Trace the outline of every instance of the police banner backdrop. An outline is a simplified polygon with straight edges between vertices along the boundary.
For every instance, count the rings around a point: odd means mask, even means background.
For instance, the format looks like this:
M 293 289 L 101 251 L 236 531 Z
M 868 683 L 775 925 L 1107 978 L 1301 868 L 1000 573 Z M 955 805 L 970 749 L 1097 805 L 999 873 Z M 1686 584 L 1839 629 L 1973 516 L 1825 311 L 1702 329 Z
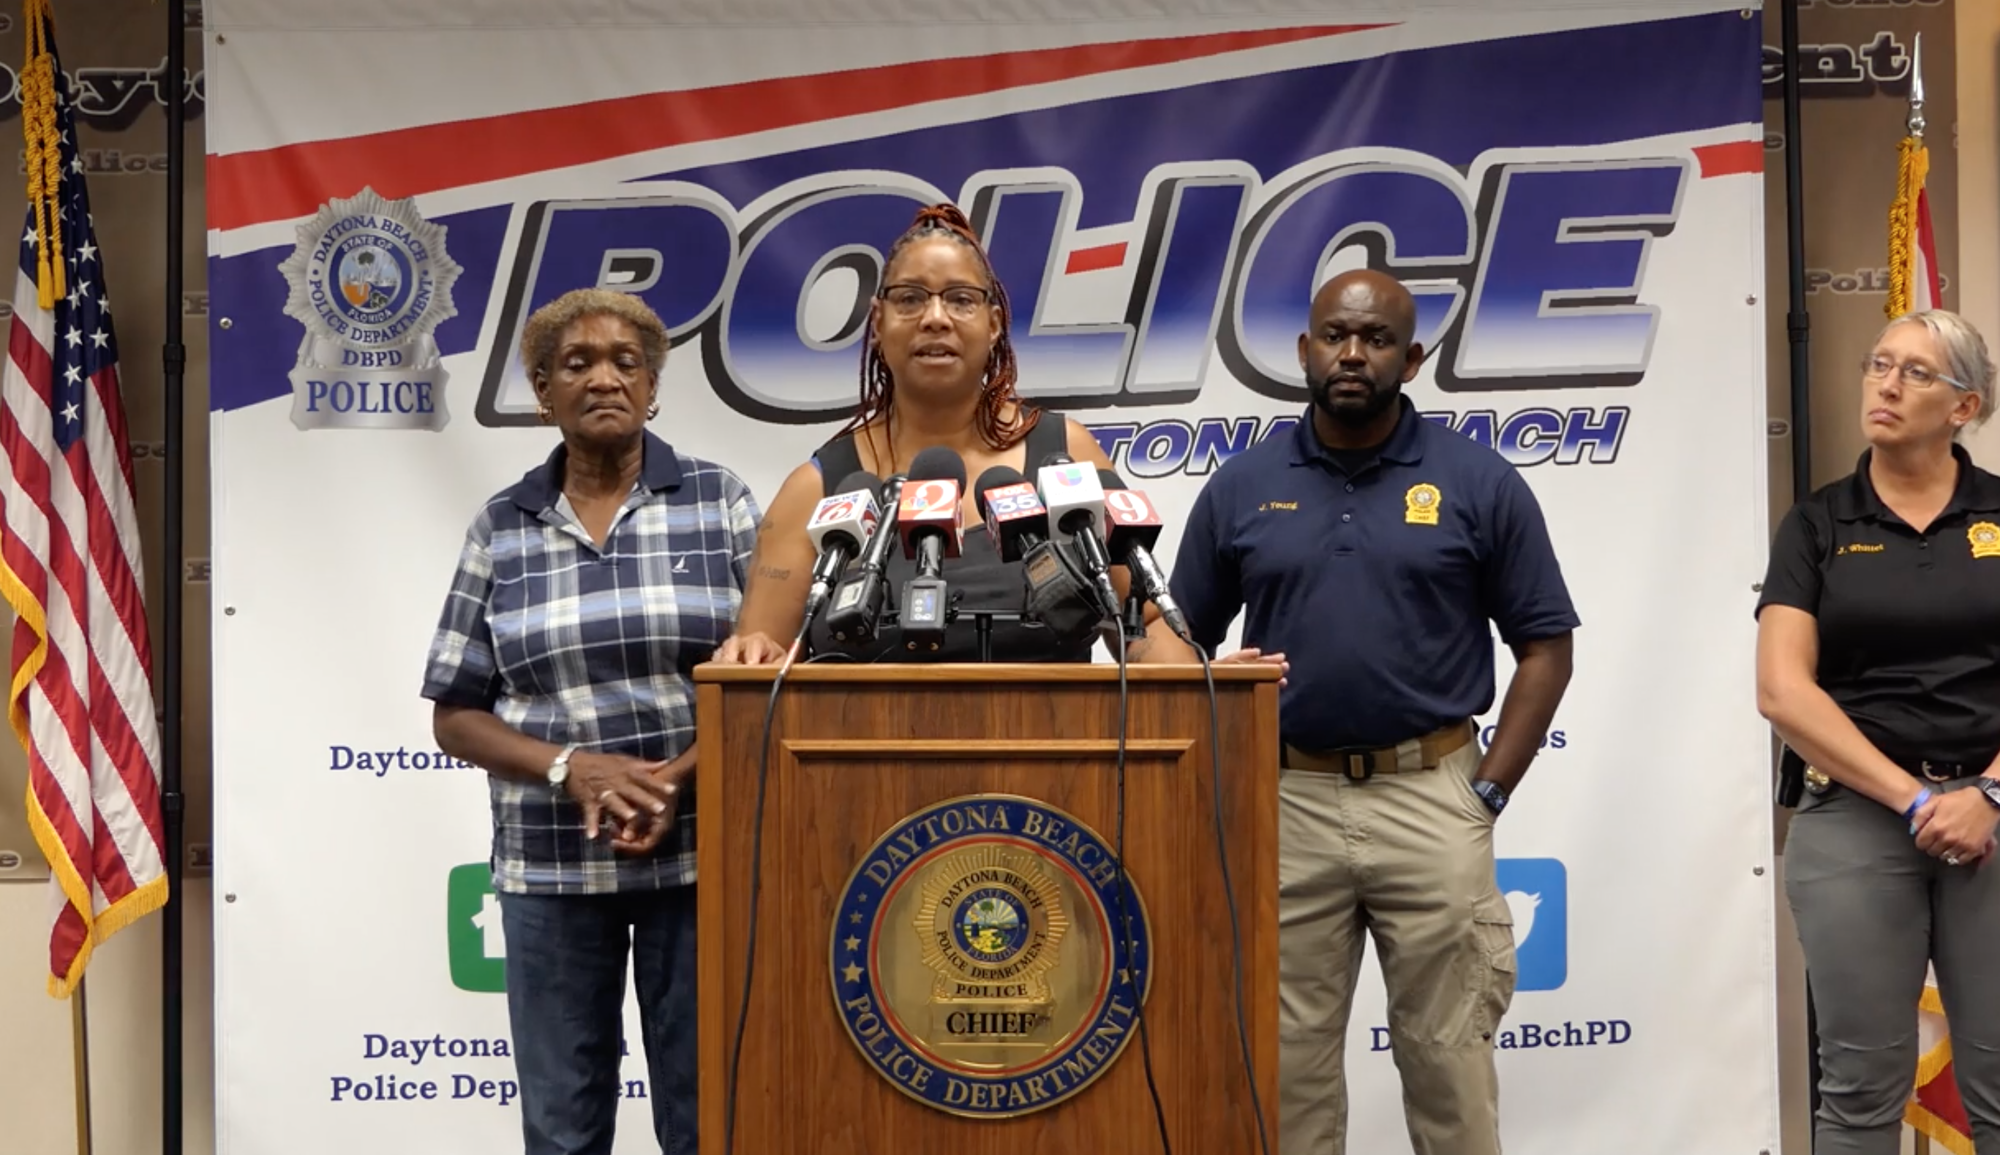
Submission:
M 1149 4 L 1023 0 L 947 11 L 905 0 L 480 0 L 212 0 L 207 13 L 215 600 L 218 1136 L 224 1154 L 503 1150 L 518 1137 L 482 774 L 436 751 L 418 689 L 425 652 L 470 515 L 551 449 L 514 350 L 527 314 L 565 290 L 594 284 L 640 295 L 674 334 L 655 432 L 738 472 L 764 501 L 857 404 L 860 325 L 887 246 L 922 203 L 956 200 L 987 239 L 1014 303 L 1022 392 L 1088 423 L 1127 479 L 1176 524 L 1220 461 L 1296 422 L 1307 403 L 1294 348 L 1314 286 L 1333 271 L 1372 262 L 1413 285 L 1430 360 L 1409 390 L 1423 413 L 1514 461 L 1543 504 L 1581 615 L 1576 680 L 1497 839 L 1519 947 L 1519 991 L 1500 1043 L 1506 1144 L 1542 1155 L 1736 1153 L 1777 1148 L 1768 735 L 1752 704 L 1752 607 L 1766 539 L 1760 21 L 1737 5 L 1579 0 L 1511 14 L 1472 0 L 1345 5 L 1339 22 L 1279 0 Z M 1353 1151 L 1408 1150 L 1372 962 L 1350 1033 Z M 643 1059 L 632 1029 L 619 1150 L 651 1150 Z

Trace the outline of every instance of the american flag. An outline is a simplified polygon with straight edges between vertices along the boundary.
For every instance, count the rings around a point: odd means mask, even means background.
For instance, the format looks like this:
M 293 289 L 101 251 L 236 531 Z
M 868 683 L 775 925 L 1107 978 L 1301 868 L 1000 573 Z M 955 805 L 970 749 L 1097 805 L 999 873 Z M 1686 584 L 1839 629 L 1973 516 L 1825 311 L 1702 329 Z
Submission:
M 16 613 L 8 716 L 29 757 L 28 817 L 53 873 L 49 990 L 62 998 L 76 988 L 94 945 L 165 902 L 164 837 L 158 781 L 160 754 L 128 433 L 116 368 L 117 350 L 66 84 L 54 56 L 53 31 L 30 10 L 31 55 L 37 31 L 47 33 L 39 108 L 33 108 L 36 55 L 22 73 L 23 113 L 32 168 L 39 140 L 54 162 L 42 181 L 31 180 L 0 404 L 0 449 L 9 465 L 0 486 L 0 589 Z M 38 224 L 37 183 L 45 212 L 56 214 L 53 244 Z M 38 284 L 38 261 L 45 249 L 57 262 Z M 44 305 L 38 289 L 58 294 Z

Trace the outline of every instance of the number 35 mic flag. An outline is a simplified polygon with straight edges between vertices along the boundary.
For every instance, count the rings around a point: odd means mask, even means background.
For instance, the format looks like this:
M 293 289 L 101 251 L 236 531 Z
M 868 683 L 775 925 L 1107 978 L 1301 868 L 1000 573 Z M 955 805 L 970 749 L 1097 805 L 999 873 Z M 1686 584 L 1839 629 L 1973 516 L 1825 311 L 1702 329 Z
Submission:
M 49 991 L 60 998 L 75 990 L 94 946 L 165 902 L 164 837 L 158 781 L 160 755 L 127 424 L 116 371 L 117 349 L 72 116 L 72 98 L 57 60 L 48 0 L 27 0 L 27 60 L 20 77 L 29 206 L 22 238 L 7 361 L 0 373 L 0 447 L 8 467 L 0 477 L 0 589 L 15 614 L 8 717 L 28 756 L 28 822 L 52 870 Z

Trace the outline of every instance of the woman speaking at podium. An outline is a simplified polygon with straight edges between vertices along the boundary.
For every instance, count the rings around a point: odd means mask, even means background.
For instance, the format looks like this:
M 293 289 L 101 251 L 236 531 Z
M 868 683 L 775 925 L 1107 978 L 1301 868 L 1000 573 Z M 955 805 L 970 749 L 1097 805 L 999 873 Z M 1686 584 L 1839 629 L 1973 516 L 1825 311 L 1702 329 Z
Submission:
M 527 1155 L 609 1154 L 620 1097 L 627 956 L 631 955 L 656 1133 L 664 1155 L 692 1155 L 697 1149 L 695 822 L 688 794 L 695 756 L 692 672 L 730 632 L 749 561 L 758 509 L 747 486 L 730 471 L 679 452 L 647 431 L 669 343 L 664 324 L 636 296 L 579 289 L 538 310 L 527 322 L 521 348 L 544 421 L 560 428 L 561 442 L 544 462 L 488 501 L 472 521 L 429 656 L 422 695 L 434 702 L 434 734 L 441 750 L 488 770 L 493 816 L 493 876 L 506 943 L 505 979 Z
M 789 475 L 771 504 L 761 527 L 736 635 L 716 650 L 715 662 L 750 665 L 779 663 L 801 624 L 817 554 L 806 528 L 816 505 L 856 470 L 882 478 L 909 473 L 918 453 L 938 446 L 958 454 L 969 481 L 996 466 L 1008 466 L 1031 478 L 1048 455 L 1061 454 L 1097 470 L 1111 465 L 1089 430 L 1073 420 L 1029 406 L 1017 396 L 1008 299 L 977 236 L 955 205 L 924 207 L 888 252 L 863 344 L 860 409 L 841 432 Z M 988 610 L 1017 617 L 1022 607 L 1022 564 L 1002 561 L 986 533 L 966 533 L 961 557 L 946 561 L 942 572 L 963 611 Z M 996 618 L 991 631 L 991 659 L 1011 662 L 1090 661 L 1091 638 L 1063 642 L 1044 629 Z M 840 651 L 857 660 L 973 661 L 978 656 L 970 623 L 948 633 L 941 649 L 914 655 L 902 650 L 895 630 L 883 631 L 870 646 Z M 968 529 L 982 522 L 977 494 L 966 492 L 960 505 Z M 898 587 L 915 572 L 909 563 L 892 553 L 889 574 Z M 825 653 L 831 641 L 816 624 L 813 648 Z M 882 532 L 893 532 L 894 510 L 883 511 Z M 1121 598 L 1125 595 L 1124 572 L 1112 571 Z

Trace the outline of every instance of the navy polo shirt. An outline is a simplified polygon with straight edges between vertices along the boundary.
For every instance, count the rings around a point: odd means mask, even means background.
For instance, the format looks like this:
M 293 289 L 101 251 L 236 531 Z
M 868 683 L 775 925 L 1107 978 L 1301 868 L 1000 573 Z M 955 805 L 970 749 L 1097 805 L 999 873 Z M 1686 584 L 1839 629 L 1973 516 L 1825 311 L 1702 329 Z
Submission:
M 1283 741 L 1310 750 L 1385 747 L 1487 711 L 1495 697 L 1493 626 L 1508 645 L 1560 636 L 1579 625 L 1538 504 L 1517 470 L 1492 450 L 1421 417 L 1405 396 L 1400 420 L 1375 459 L 1346 474 L 1315 435 L 1310 410 L 1289 435 L 1269 439 L 1228 460 L 1198 495 L 1181 541 L 1171 585 L 1197 642 L 1213 653 L 1240 609 L 1245 613 L 1243 645 L 1286 654 L 1291 668 L 1279 705 Z

